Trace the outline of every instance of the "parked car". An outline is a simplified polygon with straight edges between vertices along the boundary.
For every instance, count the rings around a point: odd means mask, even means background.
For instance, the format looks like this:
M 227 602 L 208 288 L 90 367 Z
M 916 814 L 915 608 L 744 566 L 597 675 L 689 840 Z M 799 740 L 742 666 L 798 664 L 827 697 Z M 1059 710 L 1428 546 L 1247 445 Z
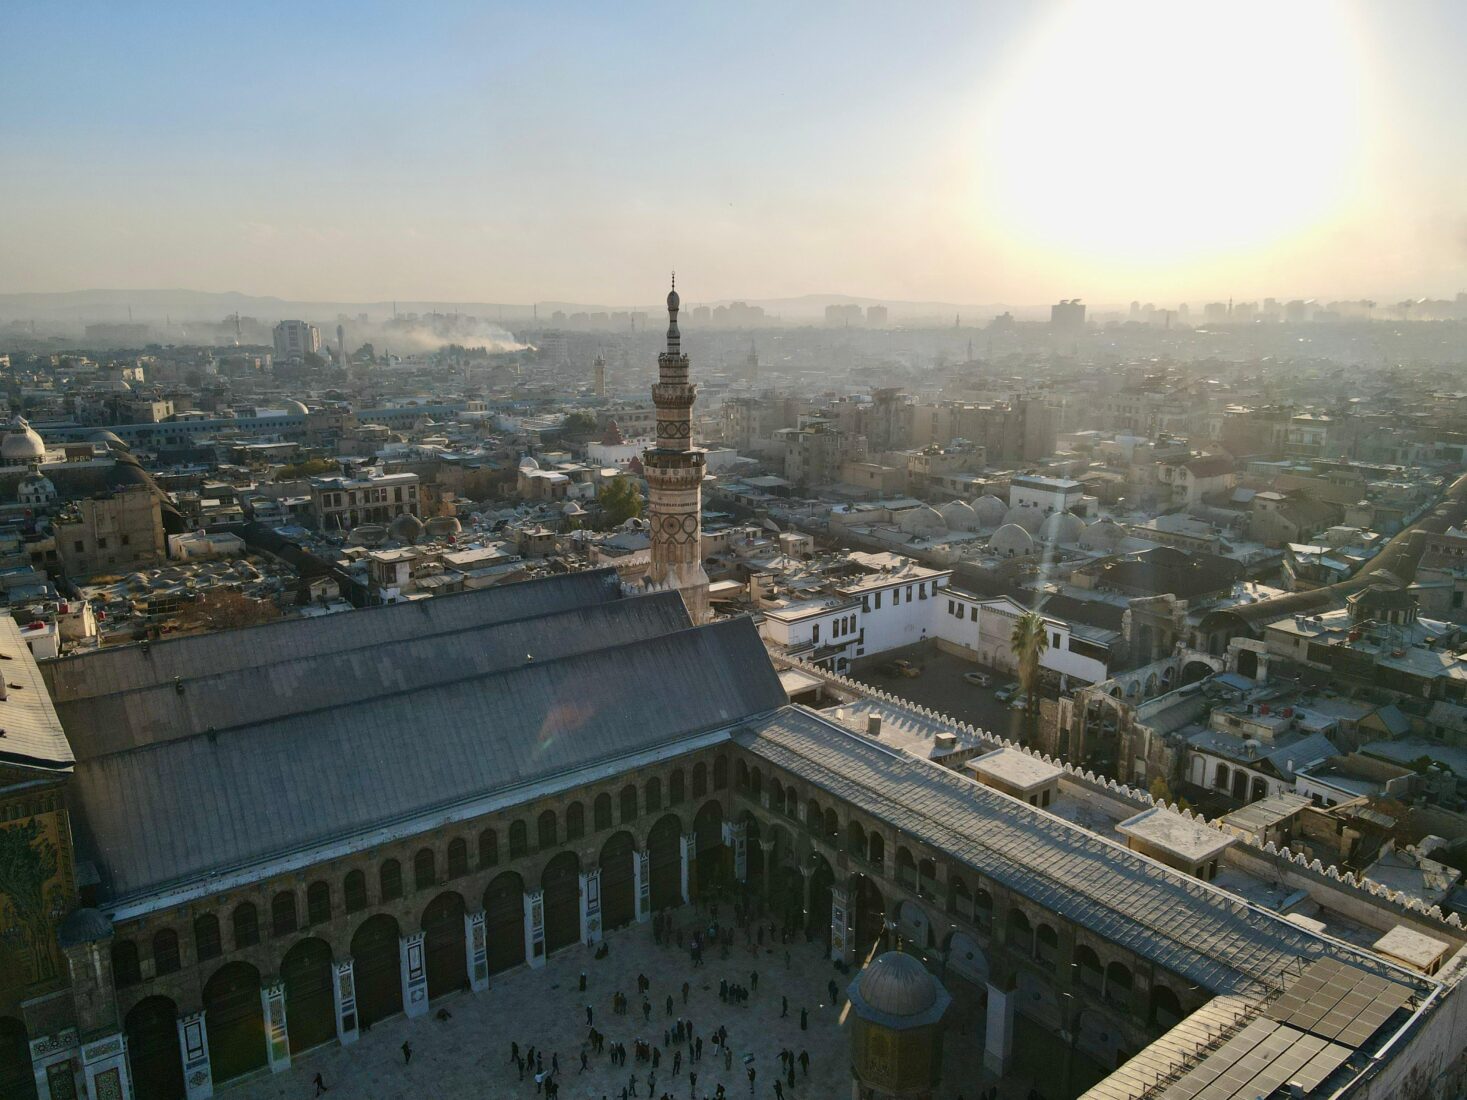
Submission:
M 1010 683 L 1001 687 L 994 692 L 995 699 L 1001 703 L 1006 703 L 1012 698 L 1016 697 L 1019 693 L 1019 685 L 1015 683 Z
M 991 678 L 988 674 L 977 672 L 968 672 L 963 674 L 963 678 L 967 683 L 982 687 L 989 687 L 991 684 Z

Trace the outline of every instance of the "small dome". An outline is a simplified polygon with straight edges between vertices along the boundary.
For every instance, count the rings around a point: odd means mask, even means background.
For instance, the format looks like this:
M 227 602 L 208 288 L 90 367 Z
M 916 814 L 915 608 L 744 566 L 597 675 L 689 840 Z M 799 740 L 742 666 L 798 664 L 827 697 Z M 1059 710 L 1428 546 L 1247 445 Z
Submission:
M 992 494 L 985 494 L 974 502 L 973 508 L 981 527 L 988 528 L 1001 525 L 1008 510 L 1006 503 L 1000 498 Z
M 439 516 L 428 519 L 424 524 L 426 532 L 430 535 L 436 537 L 458 536 L 462 529 L 462 524 L 456 517 L 448 516 Z
M 980 525 L 978 515 L 972 506 L 960 500 L 953 500 L 941 506 L 939 510 L 948 529 L 959 531 L 976 531 Z
M 39 461 L 45 457 L 45 445 L 40 435 L 32 429 L 24 418 L 16 415 L 10 422 L 6 432 L 0 443 L 0 457 L 11 465 Z
M 21 479 L 17 487 L 17 498 L 21 504 L 30 504 L 47 503 L 55 499 L 57 495 L 55 487 L 49 478 L 39 473 L 31 473 Z
M 1016 524 L 1006 523 L 997 530 L 990 540 L 989 547 L 1003 557 L 1025 556 L 1033 553 L 1034 543 L 1031 534 Z
M 585 509 L 578 503 L 572 500 L 563 504 L 561 510 L 562 514 L 566 516 L 578 516 L 587 514 Z
M 63 948 L 105 939 L 113 935 L 113 926 L 106 916 L 94 908 L 79 908 L 68 915 L 62 922 L 57 931 L 57 938 Z
M 1088 525 L 1077 541 L 1081 548 L 1088 550 L 1106 552 L 1113 551 L 1126 537 L 1126 531 L 1113 520 L 1107 517 Z
M 1015 506 L 1008 509 L 1003 519 L 1003 524 L 1014 524 L 1022 528 L 1030 534 L 1037 534 L 1045 518 L 1044 514 L 1038 508 L 1023 508 Z
M 925 505 L 904 511 L 897 520 L 898 526 L 904 533 L 918 535 L 940 534 L 948 529 L 942 514 L 932 507 Z
M 897 1017 L 916 1016 L 929 1010 L 937 1002 L 937 983 L 918 959 L 902 952 L 892 951 L 883 954 L 866 967 L 858 982 L 858 989 L 867 1006 L 887 1015 Z
M 667 296 L 666 303 L 669 311 L 677 311 L 680 307 L 680 297 L 676 291 L 674 286 Z
M 422 537 L 425 529 L 424 524 L 414 515 L 410 513 L 402 513 L 394 518 L 389 525 L 388 531 L 390 536 L 398 541 L 414 544 Z
M 521 470 L 538 470 L 541 468 L 539 462 L 532 456 L 526 455 L 519 460 L 518 467 Z
M 1040 541 L 1048 545 L 1076 543 L 1085 529 L 1085 522 L 1079 517 L 1069 512 L 1056 512 L 1047 517 L 1041 525 L 1039 533 Z
M 354 541 L 367 546 L 374 546 L 379 545 L 389 536 L 386 528 L 379 524 L 361 524 L 352 529 L 351 536 Z
M 298 400 L 291 399 L 284 402 L 284 409 L 288 414 L 295 415 L 307 415 L 309 411 L 306 405 Z

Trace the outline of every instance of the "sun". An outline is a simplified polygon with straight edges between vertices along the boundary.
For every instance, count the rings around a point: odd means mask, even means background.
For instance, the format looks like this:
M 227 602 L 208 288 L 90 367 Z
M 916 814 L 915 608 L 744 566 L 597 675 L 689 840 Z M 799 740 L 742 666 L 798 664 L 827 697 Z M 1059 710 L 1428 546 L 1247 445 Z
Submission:
M 1304 0 L 1203 6 L 1182 0 L 1076 4 L 1054 10 L 983 111 L 985 120 L 975 174 L 983 219 L 1017 244 L 1089 261 L 1133 267 L 1190 263 L 1258 249 L 1317 230 L 1347 202 L 1355 185 L 1363 141 L 1359 109 L 1360 53 L 1342 5 Z

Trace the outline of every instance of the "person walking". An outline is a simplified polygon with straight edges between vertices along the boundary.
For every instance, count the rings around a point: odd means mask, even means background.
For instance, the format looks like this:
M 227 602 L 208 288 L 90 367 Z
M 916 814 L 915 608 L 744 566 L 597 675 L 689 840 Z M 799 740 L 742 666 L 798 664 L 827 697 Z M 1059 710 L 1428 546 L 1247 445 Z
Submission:
M 802 1007 L 800 1011 L 800 1028 L 803 1032 L 808 1029 L 808 1014 L 807 1009 Z
M 784 1095 L 783 1086 L 781 1082 L 776 1078 L 774 1085 L 775 1100 L 785 1100 Z
M 798 1057 L 802 1073 L 807 1078 L 809 1074 L 809 1065 L 810 1059 L 807 1051 L 802 1049 Z
M 517 1042 L 513 1041 L 511 1043 L 510 1061 L 513 1062 L 519 1060 L 519 1048 Z
M 583 1049 L 580 1055 L 580 1059 L 581 1063 L 579 1073 L 578 1075 L 584 1073 L 588 1067 L 588 1053 Z
M 323 1093 L 328 1091 L 328 1087 L 324 1084 L 323 1078 L 321 1073 L 317 1072 L 314 1078 L 315 1092 L 314 1096 L 318 1097 Z
M 682 1053 L 680 1049 L 674 1052 L 673 1065 L 672 1072 L 675 1079 L 680 1073 L 682 1058 Z
M 750 1066 L 747 1073 L 749 1084 L 750 1096 L 754 1096 L 756 1073 L 755 1067 Z
M 593 1010 L 592 1006 L 588 1004 L 585 1008 L 586 1026 L 590 1027 L 593 1023 Z
M 788 1000 L 787 996 L 782 995 L 781 1002 L 782 1000 L 782 1006 L 780 1018 L 786 1018 L 788 1015 Z
M 690 990 L 690 986 L 688 982 L 684 981 L 681 988 L 683 1006 L 686 1006 L 688 1002 Z

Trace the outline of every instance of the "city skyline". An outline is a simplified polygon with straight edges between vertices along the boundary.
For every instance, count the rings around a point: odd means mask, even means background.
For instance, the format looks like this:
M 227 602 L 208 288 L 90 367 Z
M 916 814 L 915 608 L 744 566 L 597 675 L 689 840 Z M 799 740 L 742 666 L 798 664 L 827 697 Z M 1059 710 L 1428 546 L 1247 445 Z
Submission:
M 16 60 L 10 82 L 15 108 L 0 126 L 12 159 L 11 200 L 0 213 L 4 293 L 182 286 L 304 299 L 625 303 L 676 263 L 704 301 L 836 294 L 890 301 L 1041 303 L 1078 294 L 1095 303 L 1298 294 L 1323 298 L 1450 296 L 1467 284 L 1467 214 L 1457 184 L 1467 163 L 1467 78 L 1449 57 L 1467 14 L 1443 2 L 1386 10 L 1357 5 L 1234 6 L 1223 19 L 1201 8 L 1140 4 L 1118 9 L 1090 5 L 939 7 L 921 24 L 893 26 L 874 9 L 741 16 L 658 7 L 610 15 L 589 7 L 544 14 L 440 5 L 427 18 L 388 6 L 295 10 L 264 3 L 226 12 L 69 11 L 26 5 L 14 17 L 17 40 L 66 41 L 74 61 L 63 81 L 36 50 Z

